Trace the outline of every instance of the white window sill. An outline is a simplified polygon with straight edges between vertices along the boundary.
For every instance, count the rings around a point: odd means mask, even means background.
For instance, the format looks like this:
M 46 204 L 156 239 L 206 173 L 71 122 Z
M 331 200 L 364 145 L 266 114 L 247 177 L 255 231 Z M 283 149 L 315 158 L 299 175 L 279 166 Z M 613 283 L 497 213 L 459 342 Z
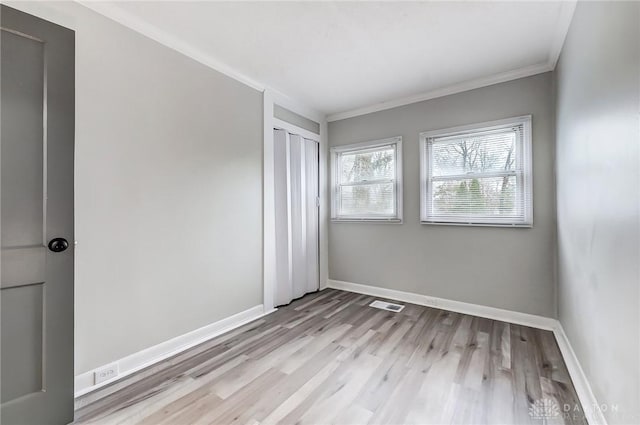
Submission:
M 533 223 L 487 223 L 465 222 L 458 222 L 450 221 L 452 222 L 434 221 L 421 221 L 421 224 L 427 225 L 446 226 L 455 226 L 478 227 L 488 227 L 511 228 L 523 228 L 525 229 L 533 227 Z
M 337 223 L 376 223 L 401 224 L 403 223 L 402 219 L 394 218 L 332 218 L 330 222 Z

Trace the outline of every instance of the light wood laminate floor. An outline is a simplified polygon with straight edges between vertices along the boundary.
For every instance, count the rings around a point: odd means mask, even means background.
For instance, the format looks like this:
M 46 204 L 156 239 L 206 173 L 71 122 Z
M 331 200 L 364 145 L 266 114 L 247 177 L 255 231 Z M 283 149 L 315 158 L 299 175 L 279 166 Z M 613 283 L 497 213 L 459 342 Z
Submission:
M 84 424 L 346 424 L 450 424 L 516 423 L 535 424 L 586 423 L 581 413 L 574 388 L 552 332 L 410 304 L 399 314 L 368 307 L 375 297 L 328 289 L 302 298 L 272 314 L 243 326 L 96 393 L 90 394 L 77 401 L 76 422 Z M 570 415 L 563 412 L 565 404 L 571 408 Z M 95 402 L 96 396 L 109 394 Z

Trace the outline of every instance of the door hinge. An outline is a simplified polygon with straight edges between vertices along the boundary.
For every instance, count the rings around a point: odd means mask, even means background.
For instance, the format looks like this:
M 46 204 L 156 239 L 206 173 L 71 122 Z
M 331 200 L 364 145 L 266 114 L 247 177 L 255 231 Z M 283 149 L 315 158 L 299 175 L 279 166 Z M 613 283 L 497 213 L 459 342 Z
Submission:
M 316 206 L 319 207 L 320 205 L 320 198 L 318 197 L 316 197 Z

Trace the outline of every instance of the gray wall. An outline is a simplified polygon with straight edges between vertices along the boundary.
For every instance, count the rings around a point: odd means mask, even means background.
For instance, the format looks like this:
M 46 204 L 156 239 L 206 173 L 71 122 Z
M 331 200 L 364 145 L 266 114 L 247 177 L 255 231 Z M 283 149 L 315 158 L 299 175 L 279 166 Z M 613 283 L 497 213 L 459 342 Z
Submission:
M 76 30 L 76 240 L 76 375 L 262 303 L 262 94 L 75 3 L 14 3 L 10 5 Z
M 275 104 L 274 107 L 274 117 L 295 125 L 302 128 L 312 132 L 316 134 L 320 134 L 320 124 L 312 120 L 302 116 L 279 105 Z
M 609 423 L 640 423 L 639 281 L 640 197 L 640 133 L 639 113 L 640 101 L 640 3 L 601 3 L 579 2 L 566 40 L 557 71 L 557 191 L 559 262 L 559 311 L 562 324 L 599 402 L 618 405 L 619 413 L 606 413 Z
M 404 224 L 357 223 L 331 223 L 329 227 L 329 279 L 376 286 L 554 317 L 555 199 L 553 170 L 554 144 L 552 76 L 547 73 L 505 83 L 357 117 L 329 123 L 329 146 L 335 146 L 394 136 L 403 136 L 404 200 Z M 422 225 L 419 221 L 419 132 L 517 116 L 533 114 L 534 225 L 532 229 Z

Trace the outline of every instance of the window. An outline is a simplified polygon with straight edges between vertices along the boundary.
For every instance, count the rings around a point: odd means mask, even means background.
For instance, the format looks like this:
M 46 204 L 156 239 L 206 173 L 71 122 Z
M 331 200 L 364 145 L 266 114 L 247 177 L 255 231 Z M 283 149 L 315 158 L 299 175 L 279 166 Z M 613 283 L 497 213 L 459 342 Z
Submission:
M 331 148 L 332 182 L 332 221 L 379 221 L 402 222 L 402 170 L 401 166 L 402 146 L 402 137 L 393 138 Z
M 532 223 L 531 116 L 527 116 L 445 130 L 425 132 L 420 134 L 421 160 L 421 222 L 434 224 L 457 224 L 531 227 Z

